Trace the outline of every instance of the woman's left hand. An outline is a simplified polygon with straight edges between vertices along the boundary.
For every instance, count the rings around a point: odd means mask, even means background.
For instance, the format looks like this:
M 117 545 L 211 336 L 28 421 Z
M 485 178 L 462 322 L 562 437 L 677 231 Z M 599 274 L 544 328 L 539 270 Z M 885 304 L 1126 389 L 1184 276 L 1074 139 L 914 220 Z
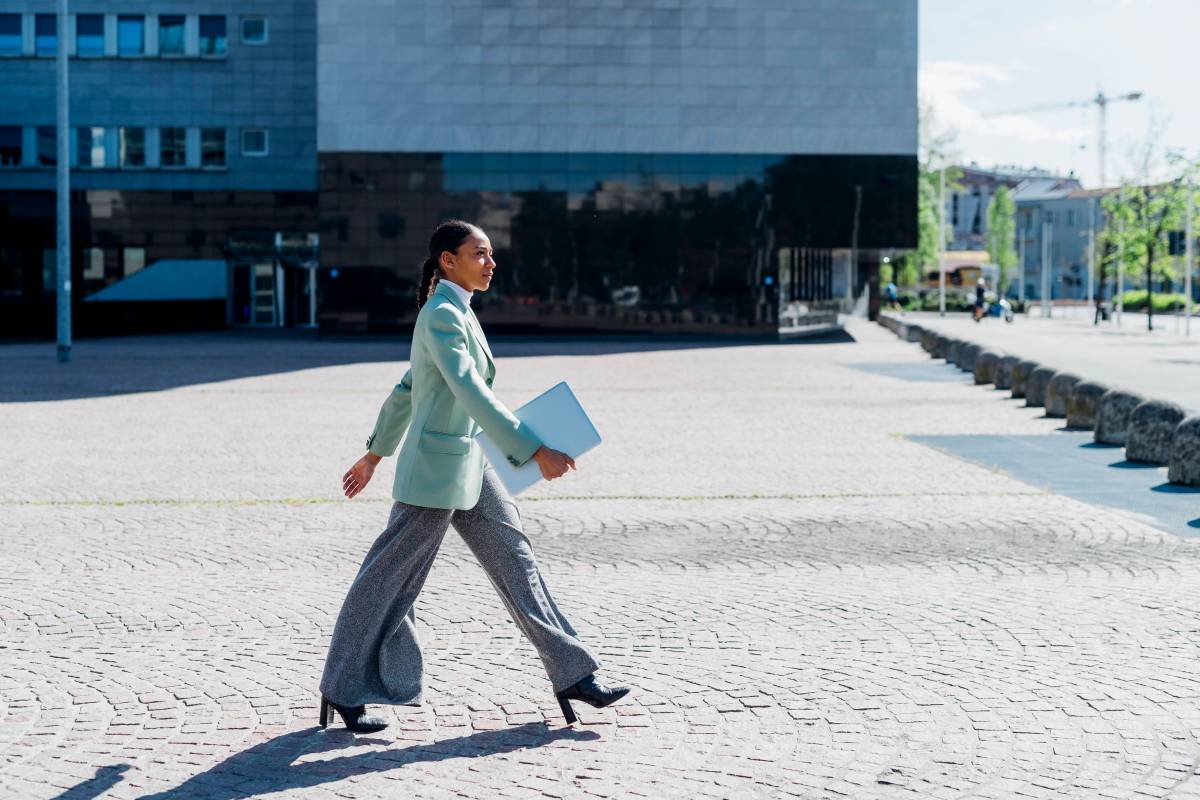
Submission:
M 343 491 L 348 499 L 352 498 L 356 495 L 368 484 L 372 477 L 376 466 L 382 457 L 368 451 L 365 455 L 356 462 L 343 476 Z

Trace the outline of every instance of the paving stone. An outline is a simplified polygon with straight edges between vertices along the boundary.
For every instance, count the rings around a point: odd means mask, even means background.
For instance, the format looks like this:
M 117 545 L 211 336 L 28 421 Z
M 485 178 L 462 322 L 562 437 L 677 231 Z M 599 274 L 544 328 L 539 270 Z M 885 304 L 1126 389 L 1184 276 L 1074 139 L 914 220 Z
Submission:
M 394 342 L 303 341 L 232 335 L 81 341 L 70 369 L 54 364 L 52 345 L 0 347 L 0 430 L 8 431 L 0 472 L 0 529 L 5 547 L 0 602 L 0 796 L 17 798 L 500 797 L 1200 797 L 1192 766 L 1200 734 L 1197 548 L 1132 518 L 1089 507 L 908 441 L 915 434 L 1053 434 L 1059 422 L 964 383 L 910 381 L 851 369 L 854 362 L 928 364 L 928 355 L 875 326 L 851 324 L 853 342 L 807 345 L 494 341 L 500 397 L 516 406 L 563 378 L 569 381 L 606 439 L 571 475 L 518 497 L 523 524 L 560 606 L 603 660 L 602 677 L 634 686 L 628 699 L 610 709 L 579 708 L 580 725 L 565 727 L 536 654 L 520 635 L 469 550 L 450 532 L 418 603 L 429 688 L 424 707 L 374 707 L 392 726 L 368 737 L 316 726 L 316 686 L 334 619 L 345 590 L 388 514 L 391 464 L 353 501 L 338 499 L 338 478 L 356 457 L 381 400 L 404 369 L 404 347 Z

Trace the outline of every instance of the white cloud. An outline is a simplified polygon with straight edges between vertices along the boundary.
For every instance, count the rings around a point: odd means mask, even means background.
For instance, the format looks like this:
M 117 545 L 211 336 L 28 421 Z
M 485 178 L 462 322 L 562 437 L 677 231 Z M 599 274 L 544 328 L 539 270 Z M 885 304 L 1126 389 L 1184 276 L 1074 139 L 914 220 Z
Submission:
M 1027 114 L 1017 113 L 987 116 L 972 104 L 973 97 L 988 90 L 992 86 L 1011 82 L 1013 78 L 1009 72 L 996 65 L 941 60 L 922 64 L 919 73 L 919 87 L 922 97 L 932 104 L 939 125 L 949 127 L 966 134 L 980 134 L 1031 143 L 1038 142 L 1065 142 L 1076 141 L 1089 134 L 1089 129 L 1081 127 L 1051 127 Z

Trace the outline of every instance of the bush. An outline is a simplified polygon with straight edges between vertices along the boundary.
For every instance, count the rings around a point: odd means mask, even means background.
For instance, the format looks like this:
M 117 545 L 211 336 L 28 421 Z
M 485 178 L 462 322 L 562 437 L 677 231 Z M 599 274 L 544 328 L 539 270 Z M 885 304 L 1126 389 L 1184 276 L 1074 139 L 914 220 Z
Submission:
M 1184 310 L 1186 303 L 1186 296 L 1181 293 L 1154 293 L 1152 303 L 1154 312 L 1159 313 Z M 1129 290 L 1122 295 L 1124 311 L 1144 311 L 1146 307 L 1147 294 L 1146 290 Z

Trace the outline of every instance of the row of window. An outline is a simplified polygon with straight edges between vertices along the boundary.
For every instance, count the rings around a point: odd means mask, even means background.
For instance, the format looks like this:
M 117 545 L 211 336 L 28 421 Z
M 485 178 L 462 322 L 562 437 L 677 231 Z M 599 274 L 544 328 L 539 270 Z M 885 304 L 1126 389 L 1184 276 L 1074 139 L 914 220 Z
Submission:
M 84 126 L 76 128 L 72 144 L 71 165 L 85 169 L 118 168 L 187 168 L 226 169 L 229 132 L 224 128 L 112 126 Z M 23 128 L 18 126 L 0 126 L 0 167 L 49 167 L 57 164 L 56 128 L 52 127 Z M 252 157 L 266 156 L 268 152 L 268 130 L 259 128 L 243 128 L 241 132 L 241 155 Z
M 227 18 L 223 15 L 167 14 L 71 14 L 73 54 L 80 57 L 120 56 L 125 57 L 159 56 L 163 57 L 184 56 L 225 57 L 227 49 Z M 0 56 L 55 56 L 58 48 L 57 17 L 53 14 L 0 13 Z M 241 42 L 248 45 L 266 44 L 268 39 L 267 19 L 261 16 L 244 16 L 240 18 Z

